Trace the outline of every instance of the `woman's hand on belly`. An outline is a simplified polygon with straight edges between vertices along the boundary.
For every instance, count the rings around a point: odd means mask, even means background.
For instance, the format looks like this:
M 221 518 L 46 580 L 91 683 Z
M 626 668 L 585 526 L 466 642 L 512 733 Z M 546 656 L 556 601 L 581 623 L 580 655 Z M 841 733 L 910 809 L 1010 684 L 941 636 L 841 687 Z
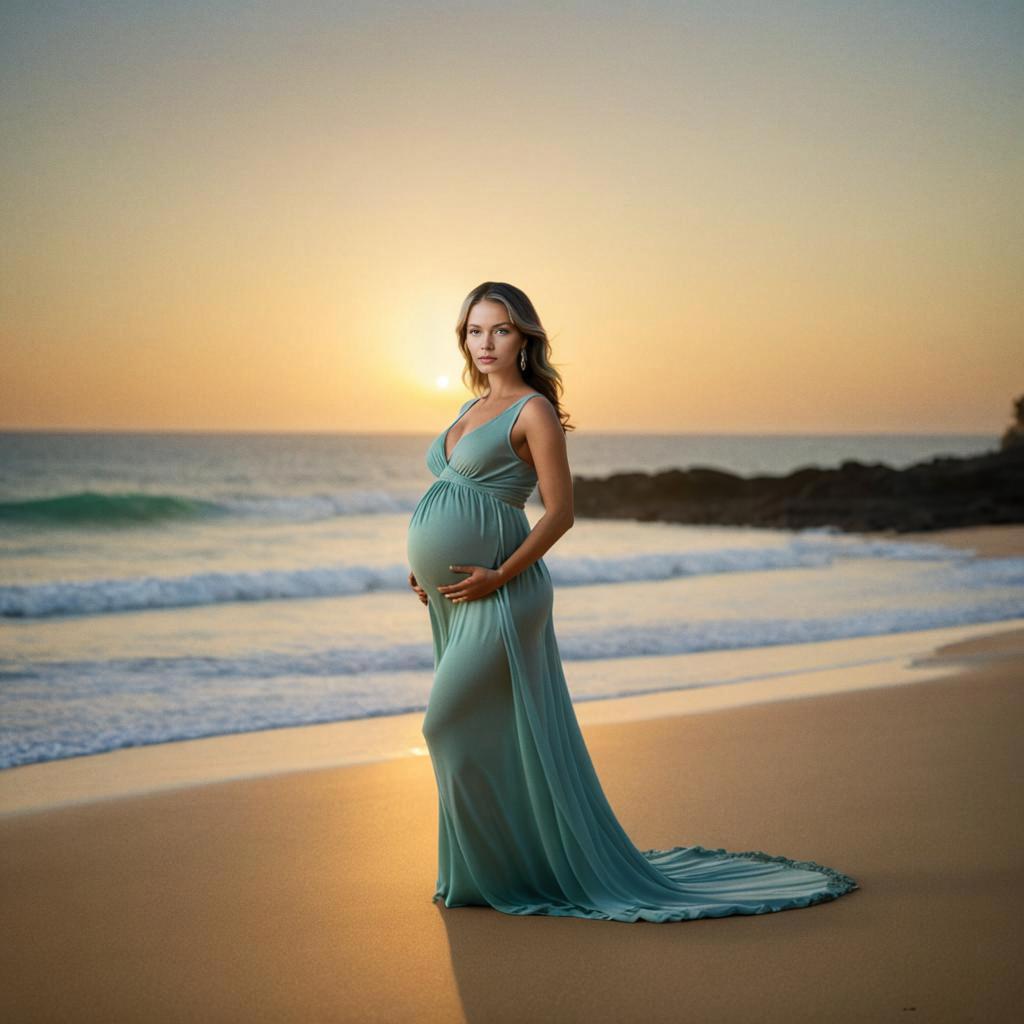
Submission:
M 465 572 L 471 574 L 464 579 L 454 584 L 437 586 L 438 591 L 454 603 L 458 603 L 478 599 L 486 596 L 499 588 L 505 581 L 498 570 L 480 566 L 471 566 L 453 565 L 449 568 L 454 572 Z
M 410 571 L 408 579 L 410 585 L 422 603 L 426 605 L 429 599 L 427 593 L 419 585 L 413 572 Z

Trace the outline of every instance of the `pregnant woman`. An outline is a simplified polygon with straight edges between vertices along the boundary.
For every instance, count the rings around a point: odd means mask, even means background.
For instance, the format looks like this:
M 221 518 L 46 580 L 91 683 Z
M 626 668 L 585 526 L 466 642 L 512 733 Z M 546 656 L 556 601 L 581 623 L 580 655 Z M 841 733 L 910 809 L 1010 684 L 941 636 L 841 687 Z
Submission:
M 692 845 L 640 852 L 620 826 L 604 794 L 583 739 L 565 681 L 552 620 L 553 586 L 542 556 L 573 523 L 571 478 L 566 453 L 567 416 L 560 408 L 561 377 L 549 361 L 550 343 L 531 302 L 522 291 L 506 283 L 484 282 L 465 298 L 457 325 L 458 345 L 467 363 L 463 378 L 480 397 L 463 404 L 456 420 L 429 445 L 426 463 L 436 478 L 413 511 L 408 532 L 409 583 L 428 610 L 436 671 L 422 728 L 437 781 L 439 818 L 438 873 L 433 899 L 448 907 L 489 906 L 505 913 L 659 922 L 781 911 L 832 900 L 858 887 L 853 878 L 826 866 L 755 851 L 735 852 Z M 523 504 L 537 485 L 545 511 L 531 530 Z

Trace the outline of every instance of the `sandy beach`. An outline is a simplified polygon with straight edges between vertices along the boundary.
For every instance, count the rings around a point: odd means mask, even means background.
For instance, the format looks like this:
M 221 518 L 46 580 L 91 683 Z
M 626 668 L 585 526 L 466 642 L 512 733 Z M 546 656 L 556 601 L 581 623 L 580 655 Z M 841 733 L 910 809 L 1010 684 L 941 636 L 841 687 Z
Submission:
M 606 792 L 624 826 L 640 849 L 695 844 L 812 859 L 854 876 L 861 888 L 841 899 L 794 911 L 657 925 L 504 915 L 486 908 L 445 909 L 431 902 L 436 866 L 436 792 L 429 759 L 420 756 L 219 781 L 0 816 L 0 872 L 5 890 L 0 1016 L 10 1021 L 737 1021 L 1001 1021 L 1015 1019 L 1023 993 L 1016 925 L 1022 913 L 1024 629 L 993 629 L 987 634 L 940 647 L 930 659 L 935 678 L 863 689 L 629 721 L 580 720 Z M 974 549 L 985 557 L 1024 554 L 1024 527 L 993 527 L 913 536 Z M 47 765 L 50 797 L 76 765 Z
M 527 4 L 83 2 L 3 5 L 4 260 L 0 424 L 0 1024 L 1017 1024 L 1024 1007 L 1024 382 L 1020 374 L 1021 120 L 1023 2 Z

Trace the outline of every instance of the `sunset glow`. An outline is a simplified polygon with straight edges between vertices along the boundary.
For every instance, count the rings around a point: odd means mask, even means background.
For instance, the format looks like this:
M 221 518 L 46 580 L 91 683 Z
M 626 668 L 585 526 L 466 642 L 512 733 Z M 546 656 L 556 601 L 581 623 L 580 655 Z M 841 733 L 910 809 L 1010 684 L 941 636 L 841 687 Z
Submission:
M 592 17 L 528 2 L 473 18 L 459 6 L 302 3 L 252 8 L 202 3 L 17 7 L 2 15 L 3 228 L 1 428 L 434 431 L 466 397 L 453 330 L 462 298 L 483 279 L 510 281 L 530 294 L 550 335 L 572 419 L 585 431 L 999 431 L 1020 388 L 1021 322 L 1022 23 L 1019 6 L 868 5 L 650 4 L 640 20 L 629 6 L 595 5 Z

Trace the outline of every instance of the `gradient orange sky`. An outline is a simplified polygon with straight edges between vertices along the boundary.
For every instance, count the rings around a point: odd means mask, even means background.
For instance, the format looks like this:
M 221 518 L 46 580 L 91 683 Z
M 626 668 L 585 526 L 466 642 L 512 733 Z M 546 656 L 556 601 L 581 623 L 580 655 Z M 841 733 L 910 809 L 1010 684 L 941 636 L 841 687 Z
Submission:
M 1000 432 L 1023 385 L 1024 6 L 1018 2 L 618 3 L 175 3 L 4 3 L 0 12 L 0 307 L 0 426 L 5 428 L 439 431 L 465 398 L 453 328 L 464 294 L 485 279 L 512 281 L 535 300 L 566 384 L 565 404 L 580 431 Z

